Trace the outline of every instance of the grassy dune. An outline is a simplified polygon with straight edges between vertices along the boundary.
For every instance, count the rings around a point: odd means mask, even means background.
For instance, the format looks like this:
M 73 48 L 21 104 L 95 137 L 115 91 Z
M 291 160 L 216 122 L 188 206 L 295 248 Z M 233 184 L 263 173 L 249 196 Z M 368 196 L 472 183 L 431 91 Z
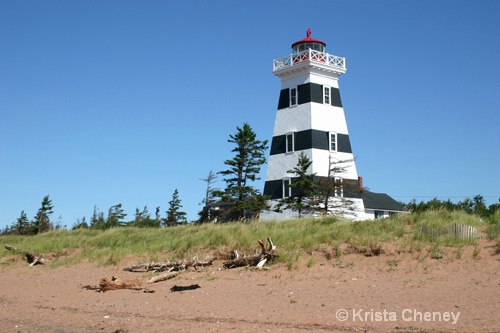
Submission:
M 500 231 L 496 231 L 495 225 L 481 222 L 477 217 L 460 212 L 450 212 L 442 210 L 416 214 L 401 214 L 392 218 L 374 221 L 352 222 L 333 217 L 310 219 L 300 219 L 278 222 L 266 222 L 247 224 L 238 223 L 193 225 L 156 229 L 134 228 L 116 228 L 103 231 L 83 229 L 70 231 L 66 230 L 53 231 L 35 236 L 0 236 L 0 244 L 9 244 L 18 248 L 38 252 L 53 258 L 51 266 L 69 265 L 84 262 L 90 262 L 99 265 L 119 265 L 122 260 L 128 257 L 132 257 L 146 261 L 178 260 L 195 256 L 203 258 L 217 251 L 225 252 L 237 249 L 241 253 L 252 254 L 260 251 L 256 240 L 271 237 L 278 248 L 278 261 L 287 263 L 289 267 L 302 256 L 309 256 L 314 252 L 323 253 L 327 259 L 341 256 L 347 253 L 381 254 L 389 247 L 404 252 L 421 252 L 436 253 L 442 247 L 461 247 L 476 244 L 477 240 L 461 240 L 447 235 L 431 239 L 418 233 L 422 226 L 441 227 L 456 223 L 474 226 L 482 233 L 489 233 L 500 244 Z M 1 247 L 0 252 L 0 264 L 6 265 L 12 261 L 13 254 Z

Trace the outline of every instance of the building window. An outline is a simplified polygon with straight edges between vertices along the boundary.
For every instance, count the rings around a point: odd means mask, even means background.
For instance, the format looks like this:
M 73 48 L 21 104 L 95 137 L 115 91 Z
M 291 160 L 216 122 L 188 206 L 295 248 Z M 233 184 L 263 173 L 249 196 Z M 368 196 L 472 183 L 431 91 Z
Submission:
M 287 133 L 286 136 L 286 153 L 290 153 L 294 151 L 294 134 L 293 132 L 291 133 Z
M 384 212 L 382 211 L 375 210 L 374 214 L 375 218 L 376 219 L 380 219 L 384 218 Z
M 337 177 L 335 177 L 334 180 L 334 196 L 337 197 L 343 197 L 343 178 Z
M 291 196 L 291 179 L 289 178 L 284 178 L 283 181 L 283 198 L 286 198 Z
M 333 152 L 336 152 L 337 150 L 337 133 L 331 132 L 329 134 L 329 150 Z
M 324 104 L 330 104 L 330 87 L 325 86 L 324 89 L 324 93 L 323 97 L 324 101 L 323 100 Z
M 295 86 L 294 88 L 290 88 L 290 106 L 294 106 L 297 105 L 297 89 Z

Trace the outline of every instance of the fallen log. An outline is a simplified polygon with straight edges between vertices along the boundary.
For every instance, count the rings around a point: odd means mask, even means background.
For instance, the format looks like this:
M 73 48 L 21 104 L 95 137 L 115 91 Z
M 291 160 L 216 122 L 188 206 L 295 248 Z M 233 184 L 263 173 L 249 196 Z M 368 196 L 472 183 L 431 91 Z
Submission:
M 189 261 L 184 260 L 177 262 L 170 262 L 170 261 L 158 263 L 150 262 L 152 263 L 146 263 L 135 265 L 127 266 L 122 270 L 133 272 L 149 272 L 147 271 L 162 272 L 168 270 L 169 272 L 174 271 L 181 271 L 186 270 L 189 268 L 194 268 L 196 271 L 198 267 L 204 267 L 212 265 L 215 258 L 208 258 L 204 260 L 199 260 L 195 258 Z
M 276 255 L 275 251 L 276 247 L 272 242 L 271 238 L 269 236 L 267 239 L 269 245 L 267 249 L 266 248 L 263 241 L 259 240 L 259 244 L 261 247 L 261 253 L 251 256 L 239 258 L 234 259 L 223 262 L 223 267 L 228 269 L 238 267 L 251 266 L 255 266 L 260 270 L 266 262 L 273 260 Z
M 99 286 L 96 290 L 101 292 L 105 292 L 111 290 L 129 289 L 134 290 L 143 290 L 146 292 L 152 292 L 146 288 L 141 284 L 143 284 L 142 279 L 123 280 L 114 275 L 111 279 L 103 278 L 99 281 Z
M 38 264 L 44 264 L 46 263 L 44 258 L 40 254 L 30 251 L 21 250 L 7 244 L 3 244 L 6 249 L 11 251 L 17 254 L 20 254 L 25 256 L 30 267 Z
M 147 281 L 147 284 L 152 284 L 158 282 L 167 280 L 177 276 L 180 273 L 177 271 L 170 271 L 160 275 L 152 277 Z

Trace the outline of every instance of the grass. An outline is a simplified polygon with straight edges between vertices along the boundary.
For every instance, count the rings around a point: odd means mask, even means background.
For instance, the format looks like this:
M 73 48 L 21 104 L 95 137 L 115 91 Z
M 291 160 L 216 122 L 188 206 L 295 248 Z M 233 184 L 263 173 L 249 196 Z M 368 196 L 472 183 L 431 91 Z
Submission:
M 343 247 L 352 252 L 379 255 L 388 245 L 394 245 L 407 252 L 421 251 L 426 248 L 439 249 L 444 246 L 459 247 L 467 245 L 474 245 L 476 241 L 447 238 L 429 239 L 417 235 L 420 226 L 444 226 L 456 223 L 468 224 L 480 228 L 484 228 L 480 221 L 473 216 L 458 212 L 437 211 L 418 214 L 401 214 L 391 218 L 373 221 L 351 222 L 333 217 L 309 219 L 299 219 L 277 222 L 186 225 L 170 228 L 153 229 L 139 228 L 116 228 L 103 231 L 82 229 L 72 231 L 64 230 L 53 231 L 35 236 L 0 236 L 0 244 L 9 244 L 18 248 L 52 255 L 52 266 L 69 265 L 87 261 L 101 265 L 119 265 L 124 258 L 133 256 L 148 261 L 178 260 L 195 256 L 204 257 L 215 251 L 230 251 L 236 249 L 242 254 L 253 254 L 261 251 L 257 241 L 271 237 L 278 248 L 278 262 L 285 263 L 290 270 L 296 267 L 300 257 L 306 255 L 310 258 L 307 262 L 308 268 L 314 265 L 313 252 L 323 252 L 328 259 L 341 257 Z M 0 262 L 12 253 L 2 248 L 0 252 Z
M 497 244 L 496 249 L 497 253 L 500 253 L 500 212 L 499 214 L 495 214 L 497 215 L 495 220 L 496 222 L 491 223 L 488 228 L 487 233 L 488 231 L 488 238 L 492 240 L 495 240 Z

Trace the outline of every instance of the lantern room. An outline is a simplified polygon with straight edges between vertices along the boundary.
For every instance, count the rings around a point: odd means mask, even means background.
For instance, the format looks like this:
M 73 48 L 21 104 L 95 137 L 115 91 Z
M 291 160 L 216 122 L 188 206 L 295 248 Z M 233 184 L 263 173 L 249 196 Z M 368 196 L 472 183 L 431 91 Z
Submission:
M 307 37 L 292 44 L 293 54 L 297 54 L 301 52 L 306 51 L 309 49 L 315 50 L 313 51 L 325 52 L 326 47 L 326 43 L 311 37 L 311 31 L 310 27 L 307 31 Z

